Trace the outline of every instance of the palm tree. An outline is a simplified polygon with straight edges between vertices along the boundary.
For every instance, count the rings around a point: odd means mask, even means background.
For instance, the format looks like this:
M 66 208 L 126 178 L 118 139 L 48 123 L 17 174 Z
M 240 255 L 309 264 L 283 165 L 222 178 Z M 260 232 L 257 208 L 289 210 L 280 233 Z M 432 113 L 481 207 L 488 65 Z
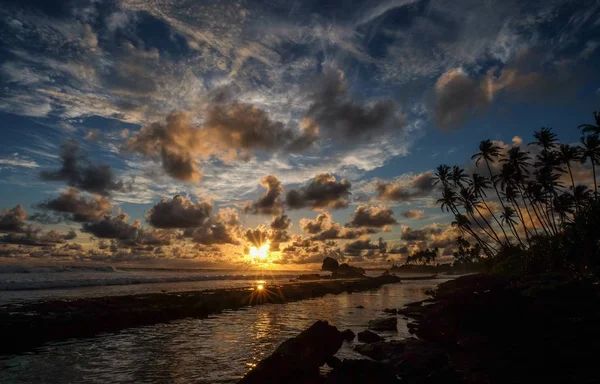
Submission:
M 441 182 L 442 186 L 447 187 L 449 179 L 450 179 L 450 168 L 448 165 L 442 164 L 443 165 L 439 165 L 436 169 L 436 171 L 434 174 L 434 180 L 435 180 L 433 184 L 434 186 Z
M 589 201 L 592 197 L 592 193 L 586 185 L 577 185 L 573 191 L 573 197 L 575 201 L 575 203 L 578 208 L 580 207 Z
M 557 134 L 553 133 L 551 128 L 543 127 L 538 131 L 534 131 L 534 135 L 535 141 L 528 144 L 529 145 L 537 145 L 541 147 L 545 150 L 548 150 L 555 147 L 557 142 Z
M 595 170 L 596 166 L 600 161 L 600 140 L 598 135 L 587 135 L 589 136 L 582 137 L 580 141 L 583 147 L 580 160 L 582 164 L 589 160 L 592 166 L 592 170 L 594 183 L 594 194 L 597 195 L 598 191 L 597 189 L 596 172 Z
M 500 223 L 488 205 L 485 199 L 487 196 L 485 190 L 490 188 L 490 181 L 486 177 L 481 175 L 477 173 L 472 173 L 469 188 L 475 197 L 479 197 L 487 210 L 495 221 L 501 227 Z M 499 238 L 491 224 L 490 224 L 482 213 L 481 213 L 478 208 L 476 203 L 474 206 L 480 216 L 485 222 L 488 226 L 496 239 L 500 239 Z
M 491 258 L 493 254 L 489 246 L 489 245 L 482 241 L 480 237 L 473 231 L 470 225 L 468 218 L 464 215 L 459 213 L 455 215 L 455 220 L 451 224 L 453 227 L 457 227 L 462 233 L 469 233 L 481 246 L 486 254 Z
M 591 124 L 583 124 L 578 127 L 578 128 L 582 129 L 582 133 L 591 133 L 595 135 L 596 135 L 600 134 L 600 112 L 596 111 L 592 114 L 594 115 L 595 125 Z
M 562 164 L 566 166 L 571 180 L 571 186 L 573 191 L 575 189 L 575 185 L 571 167 L 571 163 L 575 161 L 580 161 L 580 147 L 573 146 L 566 144 L 560 144 L 558 152 L 558 159 Z
M 474 193 L 470 189 L 462 188 L 461 189 L 457 197 L 460 202 L 464 208 L 466 212 L 472 219 L 481 229 L 487 236 L 497 241 L 501 245 L 502 243 L 492 228 L 492 233 L 488 232 L 483 226 L 476 218 L 474 215 L 474 210 L 477 210 L 480 216 L 485 222 L 489 227 L 489 222 L 485 218 L 479 211 L 477 208 L 477 199 Z
M 524 206 L 534 230 L 535 234 L 538 235 L 537 229 L 535 225 L 526 199 L 527 199 L 525 192 L 525 185 L 526 177 L 529 173 L 530 163 L 531 157 L 529 153 L 530 152 L 522 151 L 520 147 L 516 146 L 509 149 L 506 157 L 500 160 L 502 162 L 508 162 L 512 166 L 514 171 L 513 178 L 516 187 L 521 197 Z M 525 222 L 523 219 L 523 223 L 525 227 Z
M 457 166 L 453 166 L 452 171 L 450 177 L 455 187 L 463 188 L 465 183 L 469 180 L 468 176 L 465 172 L 465 170 Z
M 504 223 L 508 225 L 515 237 L 524 249 L 525 247 L 519 236 L 515 226 L 516 224 L 516 220 L 514 219 L 516 215 L 514 209 L 511 207 L 505 207 L 505 208 L 501 215 L 501 218 Z
M 470 159 L 476 159 L 476 165 L 478 166 L 483 159 L 488 169 L 490 180 L 494 177 L 490 166 L 490 162 L 493 162 L 500 154 L 501 148 L 495 144 L 489 139 L 481 141 L 479 145 L 479 152 L 473 155 Z M 504 211 L 505 207 L 498 190 L 495 184 L 492 184 L 501 205 Z M 508 242 L 507 235 L 503 227 L 497 219 L 496 220 Z
M 442 190 L 442 198 L 438 199 L 436 203 L 439 204 L 442 211 L 449 212 L 449 211 L 456 215 L 460 214 L 459 213 L 457 208 L 456 208 L 459 201 L 458 197 L 454 191 L 447 187 Z

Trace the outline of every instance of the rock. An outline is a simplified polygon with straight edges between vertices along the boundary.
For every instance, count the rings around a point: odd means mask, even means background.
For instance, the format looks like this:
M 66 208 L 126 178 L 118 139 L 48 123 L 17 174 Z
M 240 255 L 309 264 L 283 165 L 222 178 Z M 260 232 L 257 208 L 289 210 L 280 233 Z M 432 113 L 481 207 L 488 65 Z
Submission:
M 415 302 L 406 304 L 405 306 L 408 307 L 418 307 L 422 306 L 423 302 L 424 301 L 418 301 L 420 302 Z
M 392 309 L 388 308 L 387 308 L 382 311 L 385 313 L 387 313 L 395 315 L 397 314 L 397 310 L 393 308 Z
M 364 309 L 364 306 L 360 305 L 359 305 L 354 308 L 360 309 Z
M 367 343 L 371 343 L 381 341 L 384 339 L 372 331 L 366 330 L 365 331 L 359 332 L 357 336 L 358 336 L 358 341 L 360 342 Z
M 333 270 L 332 277 L 337 278 L 345 278 L 360 277 L 364 277 L 365 273 L 366 273 L 364 269 L 357 267 L 351 266 L 348 264 L 344 263 L 339 265 L 337 269 Z
M 324 271 L 329 271 L 333 272 L 338 269 L 339 265 L 338 261 L 337 260 L 330 257 L 326 257 L 323 261 L 322 268 L 320 268 Z
M 380 331 L 396 331 L 397 329 L 397 318 L 395 317 L 389 317 L 391 318 L 377 319 L 369 321 L 369 329 Z
M 344 341 L 350 342 L 353 341 L 356 335 L 355 334 L 352 330 L 348 329 L 347 329 L 341 333 Z
M 320 382 L 319 368 L 329 360 L 340 348 L 343 342 L 342 333 L 338 331 L 336 327 L 329 325 L 327 321 L 318 321 L 295 337 L 285 341 L 268 357 L 260 362 L 256 367 L 242 378 L 238 383 L 261 383 L 274 382 L 297 383 Z
M 335 356 L 331 356 L 326 362 L 327 365 L 333 369 L 338 368 L 341 366 L 342 362 L 339 358 Z
M 300 275 L 297 279 L 301 281 L 316 280 L 320 280 L 321 278 L 322 277 L 318 274 L 305 274 L 304 275 Z
M 383 383 L 395 383 L 399 382 L 390 365 L 385 364 L 368 360 L 362 360 L 344 359 L 340 366 L 328 374 L 325 383 L 329 384 L 346 383 L 344 384 Z
M 403 352 L 404 348 L 404 343 L 400 341 L 393 340 L 388 342 L 383 341 L 366 344 L 356 345 L 354 348 L 355 351 L 363 355 L 371 358 L 375 360 L 385 360 L 390 358 Z

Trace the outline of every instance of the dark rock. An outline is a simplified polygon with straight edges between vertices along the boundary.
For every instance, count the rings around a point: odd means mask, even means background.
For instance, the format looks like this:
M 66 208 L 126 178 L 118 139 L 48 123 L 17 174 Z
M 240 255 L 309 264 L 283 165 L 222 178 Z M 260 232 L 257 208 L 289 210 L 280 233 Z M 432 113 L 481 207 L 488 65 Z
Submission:
M 300 275 L 297 279 L 301 281 L 314 280 L 320 280 L 321 278 L 322 277 L 318 274 L 305 274 L 304 275 Z
M 333 369 L 338 368 L 341 366 L 342 362 L 339 358 L 335 356 L 331 356 L 326 362 L 327 365 Z
M 344 341 L 350 342 L 353 341 L 356 335 L 355 334 L 352 330 L 348 329 L 347 329 L 341 333 Z
M 367 343 L 371 343 L 381 341 L 384 339 L 372 331 L 366 330 L 365 331 L 359 332 L 357 336 L 359 342 Z
M 387 313 L 395 315 L 397 314 L 397 310 L 393 308 L 392 309 L 388 308 L 387 308 L 382 311 L 385 313 Z
M 333 272 L 338 269 L 339 265 L 338 261 L 330 257 L 326 257 L 323 261 L 322 268 L 323 271 L 329 271 Z
M 390 365 L 385 364 L 368 360 L 360 360 L 346 359 L 342 361 L 341 366 L 335 369 L 327 375 L 325 383 L 330 384 L 344 383 L 348 384 L 379 383 L 395 383 L 399 381 Z
M 343 263 L 336 269 L 332 271 L 332 276 L 335 278 L 349 278 L 364 277 L 366 271 L 362 268 L 351 266 L 349 264 Z
M 336 327 L 329 325 L 327 321 L 318 321 L 297 336 L 283 342 L 270 356 L 263 360 L 238 383 L 260 383 L 275 382 L 298 383 L 316 382 L 320 381 L 319 368 L 329 360 L 340 348 L 343 342 L 342 333 L 338 331 Z
M 415 302 L 406 304 L 405 306 L 408 307 L 418 307 L 422 306 L 423 302 L 424 301 L 418 301 L 420 302 Z
M 366 344 L 357 345 L 353 348 L 359 353 L 375 360 L 385 360 L 390 358 L 403 352 L 404 348 L 404 342 L 392 340 L 387 342 L 383 341 Z
M 354 308 L 360 309 L 364 309 L 365 307 L 361 305 L 359 305 Z
M 380 331 L 396 331 L 397 329 L 397 318 L 395 317 L 389 317 L 391 318 L 377 319 L 369 321 L 369 329 Z

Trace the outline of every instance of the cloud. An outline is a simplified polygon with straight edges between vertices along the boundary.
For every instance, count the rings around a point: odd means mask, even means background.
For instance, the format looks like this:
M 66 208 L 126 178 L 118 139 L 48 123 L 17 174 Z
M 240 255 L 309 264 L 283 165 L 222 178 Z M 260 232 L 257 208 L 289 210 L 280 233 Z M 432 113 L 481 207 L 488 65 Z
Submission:
M 11 209 L 4 209 L 0 215 L 0 232 L 23 232 L 26 226 L 25 221 L 27 217 L 27 213 L 23 207 L 20 204 Z
M 12 157 L 8 158 L 0 158 L 0 165 L 4 165 L 17 167 L 30 168 L 36 168 L 40 166 L 33 160 L 25 159 L 24 159 L 18 156 L 18 154 L 14 154 Z
M 77 141 L 71 140 L 62 145 L 60 156 L 62 163 L 61 169 L 54 171 L 43 170 L 40 174 L 41 180 L 56 181 L 66 181 L 68 185 L 86 191 L 103 195 L 107 195 L 112 191 L 118 191 L 125 192 L 131 189 L 131 184 L 116 179 L 111 168 L 108 164 L 96 164 L 92 163 L 87 159 L 87 155 L 80 153 L 79 145 Z
M 348 180 L 343 179 L 338 182 L 334 176 L 327 173 L 317 175 L 306 185 L 296 190 L 290 190 L 286 196 L 286 203 L 289 208 L 294 209 L 300 209 L 309 207 L 316 210 L 328 208 L 331 209 L 340 209 L 348 207 L 349 203 L 348 198 L 350 194 L 351 184 Z
M 499 93 L 503 92 L 513 97 L 543 98 L 559 93 L 564 95 L 572 90 L 574 85 L 581 81 L 580 75 L 573 71 L 574 62 L 565 66 L 559 61 L 552 63 L 552 67 L 549 73 L 538 73 L 530 71 L 525 68 L 528 61 L 533 61 L 541 59 L 535 52 L 528 52 L 520 56 L 503 68 L 492 67 L 485 74 L 478 77 L 472 77 L 460 68 L 450 70 L 442 74 L 435 83 L 435 102 L 433 110 L 435 123 L 443 130 L 451 130 L 459 127 L 471 118 L 484 111 L 490 106 Z M 565 67 L 569 67 L 568 72 Z
M 376 102 L 370 105 L 362 105 L 349 100 L 346 80 L 341 70 L 327 67 L 318 83 L 318 87 L 310 96 L 310 105 L 307 112 L 307 116 L 314 120 L 328 137 L 335 139 L 339 139 L 350 142 L 356 142 L 377 137 L 384 131 L 397 131 L 403 129 L 405 125 L 404 118 L 399 112 L 395 103 L 389 100 Z
M 387 247 L 387 243 L 380 237 L 377 243 L 373 243 L 370 239 L 362 239 L 358 240 L 348 243 L 344 246 L 344 252 L 350 255 L 356 256 L 360 256 L 364 250 L 378 250 L 383 255 L 386 251 Z
M 308 148 L 318 139 L 318 127 L 309 120 L 303 120 L 299 128 L 276 121 L 271 120 L 267 112 L 252 105 L 228 100 L 228 95 L 220 96 L 217 91 L 206 110 L 203 123 L 199 125 L 194 122 L 194 115 L 190 112 L 179 111 L 171 113 L 164 122 L 157 122 L 143 126 L 139 132 L 127 141 L 127 149 L 153 159 L 161 161 L 164 170 L 170 176 L 186 182 L 199 182 L 203 176 L 200 167 L 200 158 L 208 159 L 213 156 L 226 161 L 237 159 L 248 159 L 254 151 L 277 152 L 297 152 Z
M 82 227 L 82 231 L 91 234 L 96 237 L 103 239 L 107 239 L 130 240 L 135 238 L 141 226 L 141 222 L 137 219 L 132 223 L 128 223 L 129 216 L 123 212 L 115 216 L 105 215 L 99 221 L 83 223 Z
M 51 211 L 59 214 L 58 220 L 63 219 L 79 222 L 84 222 L 95 221 L 110 213 L 112 209 L 112 204 L 103 196 L 96 195 L 88 199 L 80 195 L 78 190 L 74 188 L 71 188 L 61 193 L 59 197 L 41 202 L 34 206 L 39 209 Z M 35 216 L 40 218 L 40 221 L 44 221 L 44 216 Z
M 190 198 L 176 195 L 171 200 L 164 198 L 158 203 L 153 206 L 148 212 L 146 216 L 148 223 L 157 228 L 167 229 L 178 228 L 182 229 L 202 226 L 207 219 L 212 215 L 213 205 L 207 201 L 193 203 Z
M 402 214 L 401 215 L 406 218 L 415 219 L 419 219 L 423 218 L 424 214 L 424 210 L 409 210 L 402 212 Z
M 291 226 L 291 221 L 288 217 L 287 215 L 283 214 L 282 215 L 273 217 L 270 227 L 275 230 L 286 230 L 290 228 Z
M 283 187 L 277 177 L 273 175 L 268 175 L 260 179 L 260 184 L 268 190 L 260 196 L 256 201 L 247 204 L 244 208 L 244 213 L 263 214 L 275 215 L 279 213 L 281 209 L 282 203 L 278 196 L 283 195 Z
M 33 246 L 53 246 L 57 244 L 63 244 L 68 240 L 76 239 L 77 235 L 75 231 L 71 230 L 67 233 L 63 233 L 53 230 L 44 232 L 39 229 L 31 227 L 27 227 L 22 233 L 9 233 L 1 237 L 0 238 L 0 242 L 10 244 Z
M 315 220 L 304 218 L 300 220 L 300 225 L 303 231 L 311 236 L 310 241 L 321 241 L 341 239 L 356 239 L 364 235 L 376 233 L 378 230 L 367 228 L 344 228 L 338 223 L 334 222 L 329 212 L 323 212 L 318 215 Z
M 351 221 L 346 224 L 347 227 L 361 228 L 363 227 L 380 228 L 384 228 L 391 225 L 397 225 L 397 220 L 393 217 L 394 213 L 391 209 L 382 205 L 378 206 L 373 206 L 359 205 L 353 214 Z
M 379 181 L 376 187 L 376 191 L 379 198 L 384 201 L 391 201 L 408 202 L 415 199 L 429 196 L 434 189 L 434 178 L 432 169 L 425 172 L 411 177 L 401 178 L 393 182 L 385 182 Z

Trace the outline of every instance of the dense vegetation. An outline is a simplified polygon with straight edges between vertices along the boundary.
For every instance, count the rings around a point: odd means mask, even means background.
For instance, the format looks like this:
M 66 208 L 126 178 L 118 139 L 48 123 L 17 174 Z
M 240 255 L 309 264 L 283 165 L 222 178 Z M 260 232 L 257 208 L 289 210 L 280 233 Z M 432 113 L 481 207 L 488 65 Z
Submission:
M 457 239 L 457 249 L 454 255 L 455 265 L 464 266 L 484 265 L 488 270 L 501 273 L 520 273 L 567 272 L 582 274 L 594 273 L 600 266 L 600 202 L 595 170 L 600 163 L 600 112 L 594 112 L 595 124 L 584 124 L 579 126 L 582 136 L 578 145 L 559 143 L 557 135 L 549 128 L 543 128 L 533 133 L 534 141 L 528 144 L 526 149 L 516 146 L 502 148 L 490 139 L 481 141 L 478 152 L 472 156 L 477 170 L 470 173 L 457 166 L 440 165 L 435 172 L 435 183 L 441 187 L 441 196 L 437 202 L 443 211 L 452 213 L 455 219 L 453 225 L 457 227 L 461 234 Z M 580 181 L 575 174 L 575 167 L 578 171 Z

